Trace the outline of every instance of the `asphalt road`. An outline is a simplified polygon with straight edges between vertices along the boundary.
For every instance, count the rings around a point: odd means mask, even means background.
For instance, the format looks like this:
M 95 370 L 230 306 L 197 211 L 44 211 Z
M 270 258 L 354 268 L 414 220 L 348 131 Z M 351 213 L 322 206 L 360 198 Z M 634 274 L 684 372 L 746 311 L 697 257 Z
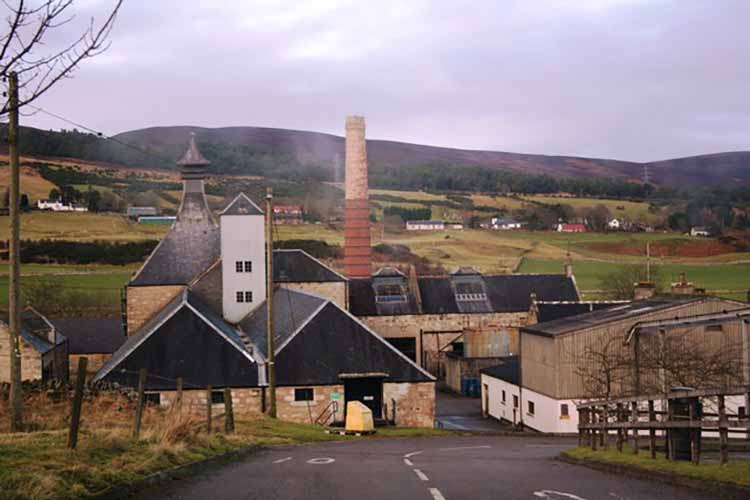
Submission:
M 562 450 L 574 445 L 574 440 L 557 438 L 493 436 L 367 440 L 276 448 L 260 452 L 244 461 L 143 494 L 138 498 L 181 499 L 262 499 L 266 500 L 309 499 L 424 499 L 428 500 L 483 499 L 617 500 L 634 499 L 707 499 L 713 496 L 650 482 L 625 478 L 555 461 L 554 457 Z

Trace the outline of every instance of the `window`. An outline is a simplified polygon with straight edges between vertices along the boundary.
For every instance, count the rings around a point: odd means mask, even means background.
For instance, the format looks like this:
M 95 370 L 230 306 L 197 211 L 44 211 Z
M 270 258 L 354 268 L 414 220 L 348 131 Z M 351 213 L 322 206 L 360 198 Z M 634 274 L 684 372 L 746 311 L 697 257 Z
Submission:
M 224 404 L 225 401 L 224 396 L 224 391 L 222 390 L 215 390 L 211 392 L 211 404 Z
M 527 402 L 528 406 L 528 414 L 533 416 L 535 413 L 535 406 L 534 402 L 530 401 Z
M 237 291 L 236 294 L 236 302 L 239 303 L 244 303 L 244 292 L 240 291 Z
M 241 273 L 239 272 L 243 272 L 243 262 L 241 261 L 236 261 L 235 265 L 236 267 L 236 272 Z
M 252 261 L 244 261 L 244 272 L 248 273 L 252 272 Z
M 568 404 L 561 404 L 560 407 L 560 418 L 563 419 L 568 419 L 569 417 L 569 409 Z
M 513 406 L 514 408 L 518 408 L 519 406 L 518 396 L 517 395 L 513 395 Z
M 253 295 L 251 291 L 246 291 L 244 292 L 245 298 L 245 302 L 247 303 L 251 303 L 253 300 Z
M 506 402 L 506 391 L 504 390 L 502 390 L 501 397 L 502 404 L 505 404 Z
M 161 403 L 160 398 L 161 394 L 159 393 L 145 393 L 144 396 L 144 400 L 147 406 L 148 405 L 152 405 L 159 406 Z
M 313 401 L 314 397 L 314 392 L 313 388 L 302 388 L 300 389 L 295 389 L 295 401 Z

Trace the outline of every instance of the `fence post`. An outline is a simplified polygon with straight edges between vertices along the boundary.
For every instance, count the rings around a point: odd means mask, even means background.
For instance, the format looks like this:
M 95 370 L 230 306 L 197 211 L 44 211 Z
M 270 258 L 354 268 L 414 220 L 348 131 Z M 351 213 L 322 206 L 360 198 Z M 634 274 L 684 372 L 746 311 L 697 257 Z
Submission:
M 598 443 L 597 441 L 598 437 L 597 434 L 597 430 L 595 426 L 598 422 L 598 417 L 597 410 L 596 406 L 592 406 L 591 409 L 592 420 L 591 423 L 592 424 L 591 431 L 591 435 L 592 437 L 591 442 L 591 446 L 592 450 L 596 451 L 598 447 Z
M 656 431 L 652 426 L 649 430 L 649 449 L 652 460 L 656 458 Z M 648 404 L 648 414 L 649 422 L 653 424 L 656 420 L 654 405 L 654 401 L 649 399 Z
M 618 426 L 617 430 L 616 443 L 616 448 L 618 452 L 623 452 L 623 433 L 622 428 Z M 616 414 L 616 421 L 621 424 L 622 421 L 622 403 L 617 403 Z
M 176 380 L 176 398 L 174 404 L 174 408 L 177 413 L 181 414 L 182 409 L 183 395 L 183 387 L 184 383 L 182 377 L 178 377 Z
M 720 464 L 723 465 L 727 463 L 728 459 L 728 436 L 727 421 L 725 403 L 725 395 L 719 395 L 718 398 L 719 426 L 720 448 Z
M 68 448 L 75 449 L 77 446 L 78 434 L 80 422 L 83 395 L 85 383 L 87 366 L 87 357 L 83 357 L 79 359 L 75 390 L 72 407 L 68 441 Z
M 632 442 L 632 454 L 639 454 L 638 431 L 637 425 L 638 426 L 639 417 L 638 402 L 634 400 L 631 404 L 632 410 L 631 414 L 632 428 L 632 435 L 633 433 Z
M 206 389 L 206 408 L 207 414 L 206 412 L 207 433 L 211 435 L 212 429 L 212 387 L 208 386 Z
M 147 369 L 142 367 L 139 371 L 138 392 L 138 398 L 137 402 L 133 434 L 134 439 L 139 439 L 143 414 L 145 403 L 145 397 L 144 393 L 147 376 Z
M 231 389 L 227 386 L 224 390 L 225 416 L 225 433 L 229 434 L 233 433 L 235 429 L 234 424 L 233 405 Z

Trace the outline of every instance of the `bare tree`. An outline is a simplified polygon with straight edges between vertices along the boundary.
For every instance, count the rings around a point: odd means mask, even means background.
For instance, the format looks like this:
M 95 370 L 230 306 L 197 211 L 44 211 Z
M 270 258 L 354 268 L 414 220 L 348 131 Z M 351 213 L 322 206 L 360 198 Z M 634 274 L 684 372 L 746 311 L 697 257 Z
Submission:
M 11 72 L 17 72 L 19 81 L 19 108 L 31 103 L 49 90 L 63 78 L 70 77 L 82 61 L 100 54 L 108 49 L 110 33 L 123 0 L 115 0 L 115 4 L 103 24 L 97 26 L 93 17 L 89 22 L 87 28 L 76 34 L 59 48 L 53 49 L 44 41 L 55 32 L 62 31 L 64 26 L 70 23 L 75 17 L 73 10 L 74 0 L 47 0 L 32 3 L 22 0 L 3 0 L 0 8 L 7 25 L 4 35 L 0 35 L 0 77 L 4 82 Z M 9 113 L 9 104 L 7 100 L 0 109 L 0 118 Z

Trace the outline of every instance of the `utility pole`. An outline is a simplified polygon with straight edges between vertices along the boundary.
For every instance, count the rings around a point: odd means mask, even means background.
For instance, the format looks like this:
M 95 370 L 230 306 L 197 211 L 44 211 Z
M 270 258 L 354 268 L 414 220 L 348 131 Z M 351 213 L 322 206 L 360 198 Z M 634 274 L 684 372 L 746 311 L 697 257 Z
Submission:
M 273 200 L 272 188 L 268 187 L 266 197 L 266 240 L 267 296 L 266 300 L 267 308 L 267 373 L 269 392 L 269 400 L 268 415 L 272 418 L 276 418 L 276 385 L 275 362 L 274 327 L 273 320 L 273 296 L 274 292 L 273 271 L 273 213 L 272 198 Z
M 20 289 L 19 285 L 20 273 L 20 225 L 19 202 L 20 185 L 18 139 L 19 128 L 18 91 L 18 77 L 16 72 L 10 72 L 9 77 L 9 126 L 8 133 L 10 170 L 11 174 L 9 200 L 9 208 L 11 223 L 11 232 L 9 246 L 10 272 L 9 293 L 10 377 L 10 393 L 9 397 L 10 421 L 11 432 L 21 432 L 23 427 L 22 408 L 21 365 L 21 357 L 19 336 L 20 328 Z

